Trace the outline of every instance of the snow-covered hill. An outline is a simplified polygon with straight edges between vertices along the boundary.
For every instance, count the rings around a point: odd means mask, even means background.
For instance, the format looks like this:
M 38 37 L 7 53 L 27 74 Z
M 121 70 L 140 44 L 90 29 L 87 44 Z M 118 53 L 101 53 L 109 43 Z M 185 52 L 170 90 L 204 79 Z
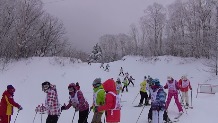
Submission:
M 193 87 L 193 105 L 194 109 L 188 109 L 180 119 L 180 123 L 214 123 L 218 121 L 217 112 L 218 106 L 217 104 L 218 100 L 217 95 L 205 94 L 199 94 L 197 99 L 196 97 L 197 87 L 198 83 L 205 83 L 216 84 L 218 79 L 210 74 L 212 73 L 204 72 L 208 68 L 202 64 L 206 60 L 204 59 L 184 58 L 168 56 L 155 57 L 151 58 L 145 58 L 133 56 L 125 56 L 122 60 L 110 63 L 110 71 L 107 72 L 100 68 L 100 63 L 93 63 L 91 66 L 86 63 L 82 63 L 79 61 L 74 64 L 68 61 L 71 59 L 60 58 L 62 59 L 52 58 L 40 58 L 36 57 L 27 60 L 23 60 L 9 65 L 5 71 L 1 71 L 0 76 L 0 92 L 2 94 L 8 84 L 12 84 L 16 88 L 15 97 L 14 95 L 15 100 L 22 105 L 24 109 L 19 114 L 16 123 L 32 123 L 35 113 L 35 109 L 37 105 L 44 103 L 45 97 L 45 93 L 41 89 L 41 83 L 45 81 L 49 81 L 57 86 L 59 96 L 59 100 L 61 104 L 68 102 L 68 91 L 67 87 L 70 82 L 79 82 L 81 86 L 81 89 L 90 105 L 92 102 L 92 83 L 95 78 L 101 77 L 103 82 L 104 81 L 109 78 L 117 79 L 118 77 L 123 78 L 118 76 L 120 67 L 123 67 L 125 73 L 127 72 L 135 78 L 135 88 L 131 84 L 129 87 L 129 92 L 123 92 L 122 97 L 123 103 L 121 119 L 121 123 L 132 123 L 136 122 L 142 109 L 133 107 L 139 103 L 139 95 L 133 105 L 132 103 L 139 90 L 139 84 L 143 81 L 143 77 L 149 75 L 154 78 L 158 78 L 163 86 L 165 84 L 167 76 L 171 76 L 175 79 L 179 80 L 182 75 L 186 75 L 190 80 Z M 73 117 L 74 109 L 70 109 L 61 113 L 59 123 L 70 123 Z M 172 118 L 177 115 L 178 111 L 173 99 L 172 100 L 169 109 L 169 116 Z M 147 115 L 149 108 L 146 106 L 140 117 L 138 123 L 145 123 L 147 120 Z M 40 115 L 36 116 L 35 123 L 41 123 Z M 89 116 L 88 121 L 91 122 L 93 114 L 92 111 Z M 12 121 L 14 121 L 17 109 L 15 109 L 15 113 L 12 118 Z M 47 116 L 43 114 L 43 121 L 44 123 Z M 76 114 L 75 121 L 73 122 L 77 122 L 78 114 Z

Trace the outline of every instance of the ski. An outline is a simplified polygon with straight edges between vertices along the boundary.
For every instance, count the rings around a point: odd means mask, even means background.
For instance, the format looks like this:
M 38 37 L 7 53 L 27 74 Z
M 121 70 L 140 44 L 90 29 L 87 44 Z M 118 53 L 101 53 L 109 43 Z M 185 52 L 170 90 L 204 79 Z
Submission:
M 172 121 L 174 122 L 174 123 L 179 121 L 179 119 L 176 119 Z
M 143 107 L 143 105 L 139 106 L 140 105 L 137 105 L 133 107 Z

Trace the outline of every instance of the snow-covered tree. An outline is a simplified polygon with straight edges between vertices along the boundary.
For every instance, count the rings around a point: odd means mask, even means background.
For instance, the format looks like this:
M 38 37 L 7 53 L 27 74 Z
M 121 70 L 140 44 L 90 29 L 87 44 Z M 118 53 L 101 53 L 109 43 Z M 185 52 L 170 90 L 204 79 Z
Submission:
M 100 46 L 99 47 L 98 42 L 93 48 L 93 50 L 89 56 L 88 61 L 91 62 L 99 62 L 101 60 L 102 56 L 102 50 Z

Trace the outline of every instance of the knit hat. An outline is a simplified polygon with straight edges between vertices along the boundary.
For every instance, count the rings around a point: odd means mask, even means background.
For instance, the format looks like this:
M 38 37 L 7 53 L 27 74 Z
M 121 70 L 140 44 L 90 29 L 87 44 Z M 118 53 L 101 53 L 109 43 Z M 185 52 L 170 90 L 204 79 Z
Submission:
M 8 85 L 7 87 L 8 91 L 10 89 L 15 89 L 12 85 Z
M 101 78 L 97 78 L 93 81 L 92 85 L 97 87 L 101 85 Z

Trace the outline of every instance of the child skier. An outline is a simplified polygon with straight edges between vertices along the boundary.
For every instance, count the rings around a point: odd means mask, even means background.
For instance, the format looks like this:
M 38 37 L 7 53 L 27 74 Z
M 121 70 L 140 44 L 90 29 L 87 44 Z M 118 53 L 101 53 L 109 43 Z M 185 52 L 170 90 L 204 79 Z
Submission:
M 77 86 L 73 83 L 72 83 L 70 84 L 69 84 L 68 88 L 70 97 L 68 98 L 70 99 L 68 105 L 66 105 L 68 106 L 64 105 L 61 107 L 61 111 L 63 110 L 67 110 L 72 106 L 74 107 L 76 112 L 79 111 L 79 116 L 78 123 L 88 123 L 87 120 L 89 112 L 89 105 L 87 101 L 85 99 L 81 90 L 77 90 L 76 87 Z
M 163 123 L 163 116 L 165 111 L 165 107 L 166 93 L 165 93 L 163 88 L 160 84 L 159 80 L 158 79 L 154 79 L 153 81 L 154 85 L 152 86 L 151 87 L 152 90 L 151 95 L 151 100 L 152 104 L 151 102 L 152 118 L 152 123 Z
M 2 98 L 0 104 L 0 123 L 10 123 L 11 119 L 11 115 L 13 115 L 13 107 L 15 107 L 19 109 L 17 110 L 21 110 L 23 109 L 19 104 L 15 102 L 13 97 L 14 95 L 15 89 L 12 85 L 8 85 L 7 88 L 2 95 Z
M 104 110 L 106 111 L 106 122 L 109 123 L 116 123 L 120 122 L 121 111 L 119 110 L 121 110 L 120 101 L 119 95 L 116 94 L 116 86 L 114 80 L 110 79 L 106 80 L 103 84 L 103 87 L 106 92 L 105 103 L 104 105 L 96 107 L 95 110 L 96 112 L 100 112 Z
M 98 106 L 100 106 L 104 105 L 105 101 L 105 90 L 104 90 L 102 85 L 101 82 L 101 78 L 96 78 L 93 82 L 93 104 L 91 108 L 92 110 L 93 108 L 94 113 L 93 118 L 91 123 L 102 123 L 101 120 L 102 114 L 103 116 L 104 111 L 99 112 L 95 112 L 95 108 Z
M 152 94 L 156 92 L 152 90 L 159 87 L 159 80 L 157 79 L 153 79 L 155 80 L 151 79 L 153 80 L 148 83 L 149 85 L 148 90 L 149 88 L 150 99 L 152 95 L 153 97 L 154 95 L 155 94 Z M 172 122 L 168 116 L 167 112 L 166 111 L 165 109 L 164 112 L 163 117 L 164 123 L 172 123 Z M 152 119 L 152 106 L 149 110 L 148 117 L 148 122 L 151 123 Z M 151 100 L 151 104 L 152 102 L 154 100 Z M 163 88 L 161 85 L 160 88 Z M 155 97 L 151 98 L 154 99 L 154 98 Z
M 121 66 L 119 76 L 122 74 L 124 77 L 123 68 Z
M 48 114 L 48 116 L 46 120 L 46 123 L 57 123 L 60 113 L 61 112 L 60 109 L 58 98 L 57 89 L 56 91 L 56 86 L 51 84 L 49 83 L 51 82 L 46 81 L 42 83 L 42 90 L 47 94 L 46 99 L 45 106 L 47 110 Z
M 185 100 L 185 108 L 188 108 L 189 106 L 189 101 L 188 92 L 189 88 L 191 91 L 192 89 L 190 82 L 187 78 L 186 76 L 182 76 L 178 83 L 180 90 L 182 93 L 182 97 L 181 101 L 182 105 Z
M 126 87 L 126 92 L 128 92 L 128 78 L 125 77 L 122 83 L 124 84 L 122 90 L 122 94 L 123 92 Z
M 165 86 L 164 85 L 164 89 L 168 89 L 168 95 L 166 103 L 166 110 L 167 110 L 172 98 L 173 97 L 174 97 L 176 105 L 177 105 L 179 111 L 179 115 L 182 115 L 183 111 L 183 110 L 178 98 L 178 89 L 179 89 L 177 81 L 172 78 L 173 77 L 168 76 L 167 79 L 168 80 Z
M 128 82 L 128 86 L 130 83 L 134 86 L 133 80 L 135 80 L 131 75 L 128 79 L 129 83 Z
M 122 85 L 119 77 L 116 82 L 116 89 L 118 96 L 120 93 L 121 90 L 122 92 Z
M 109 72 L 109 66 L 110 68 L 109 64 L 107 64 L 105 70 L 105 71 Z
M 100 68 L 103 68 L 104 70 L 104 63 L 101 63 Z

